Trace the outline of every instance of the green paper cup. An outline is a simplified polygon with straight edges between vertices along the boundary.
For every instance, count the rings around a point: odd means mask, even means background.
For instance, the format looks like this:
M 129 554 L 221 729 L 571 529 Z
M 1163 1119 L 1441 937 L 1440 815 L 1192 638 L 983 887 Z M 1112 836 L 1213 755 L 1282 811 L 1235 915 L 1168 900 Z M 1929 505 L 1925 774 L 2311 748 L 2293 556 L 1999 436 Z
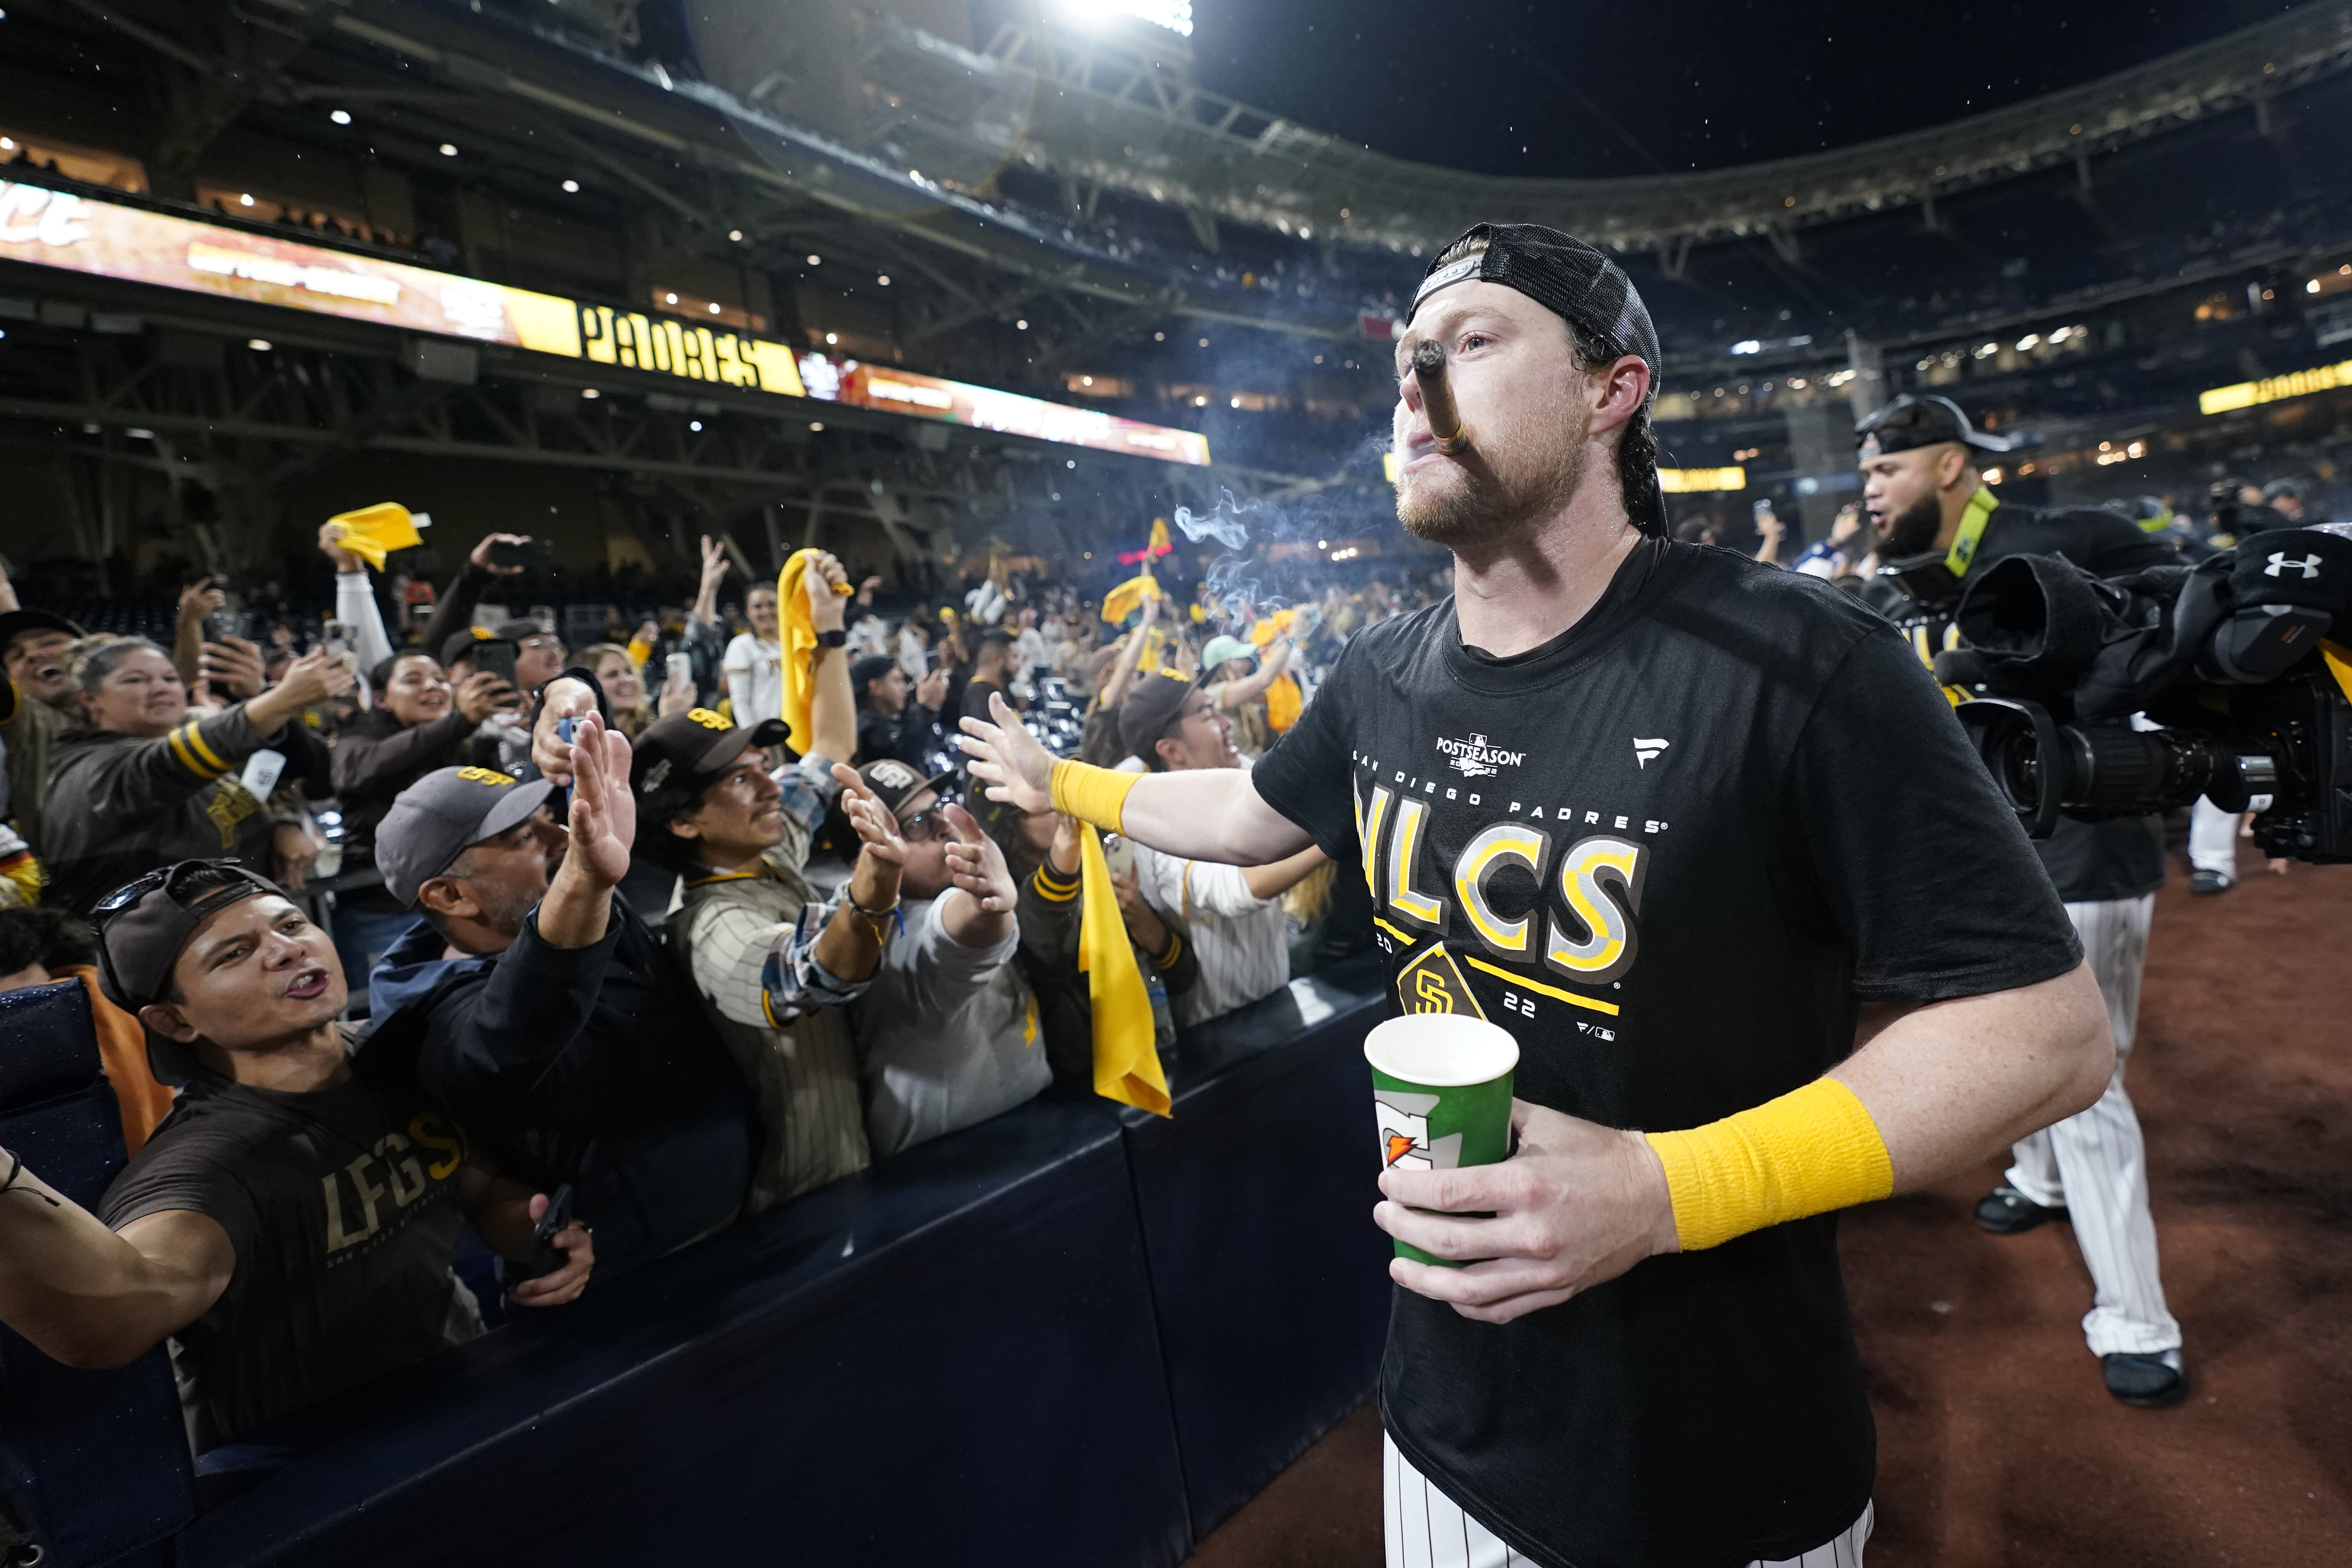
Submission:
M 1496 1025 L 1462 1014 L 1417 1014 L 1387 1020 L 1370 1030 L 1363 1046 L 1373 1079 L 1382 1167 L 1427 1169 L 1465 1167 L 1499 1162 L 1508 1155 L 1513 1082 L 1519 1049 L 1515 1037 Z M 1394 1243 L 1395 1255 L 1427 1264 L 1459 1267 L 1400 1240 Z

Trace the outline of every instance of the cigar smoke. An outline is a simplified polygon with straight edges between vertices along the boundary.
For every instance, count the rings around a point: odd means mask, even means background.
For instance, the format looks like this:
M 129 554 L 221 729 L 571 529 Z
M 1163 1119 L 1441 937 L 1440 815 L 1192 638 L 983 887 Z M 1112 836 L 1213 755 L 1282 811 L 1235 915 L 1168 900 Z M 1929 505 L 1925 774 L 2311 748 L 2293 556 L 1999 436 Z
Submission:
M 1425 339 L 1414 347 L 1412 358 L 1415 378 L 1421 389 L 1424 410 L 1437 450 L 1448 456 L 1458 454 L 1471 444 L 1463 426 L 1447 382 L 1445 353 L 1440 343 Z

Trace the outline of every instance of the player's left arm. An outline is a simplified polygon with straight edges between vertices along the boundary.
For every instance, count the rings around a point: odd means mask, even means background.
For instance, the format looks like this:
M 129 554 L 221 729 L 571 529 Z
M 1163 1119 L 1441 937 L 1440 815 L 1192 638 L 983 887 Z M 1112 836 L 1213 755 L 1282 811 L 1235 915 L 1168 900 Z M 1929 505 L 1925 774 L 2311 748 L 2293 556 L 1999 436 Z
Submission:
M 2087 965 L 2027 986 L 1864 1016 L 1859 1049 L 1823 1079 L 1772 1103 L 1689 1132 L 1644 1136 L 1515 1100 L 1518 1153 L 1502 1163 L 1454 1170 L 1384 1172 L 1375 1221 L 1391 1235 L 1442 1258 L 1481 1260 L 1455 1269 L 1394 1258 L 1390 1270 L 1396 1282 L 1482 1321 L 1505 1322 L 1614 1278 L 1650 1256 L 1717 1244 L 1751 1230 L 1932 1184 L 1989 1157 L 2025 1134 L 2089 1106 L 2104 1089 L 2116 1059 L 2106 1011 Z

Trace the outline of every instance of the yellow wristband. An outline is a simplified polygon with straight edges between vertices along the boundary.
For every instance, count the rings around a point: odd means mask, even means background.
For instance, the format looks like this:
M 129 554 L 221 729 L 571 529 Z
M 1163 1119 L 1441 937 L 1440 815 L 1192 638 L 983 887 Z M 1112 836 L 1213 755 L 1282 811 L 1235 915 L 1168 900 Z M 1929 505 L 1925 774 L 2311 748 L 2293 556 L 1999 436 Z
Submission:
M 1645 1134 L 1664 1166 L 1681 1250 L 1696 1251 L 1773 1225 L 1889 1196 L 1894 1187 L 1891 1158 L 1872 1116 L 1854 1092 L 1841 1081 L 1825 1077 L 1766 1104 L 1693 1130 Z
M 1055 763 L 1051 774 L 1050 792 L 1053 808 L 1107 831 L 1124 832 L 1121 818 L 1125 797 L 1143 775 L 1065 760 Z

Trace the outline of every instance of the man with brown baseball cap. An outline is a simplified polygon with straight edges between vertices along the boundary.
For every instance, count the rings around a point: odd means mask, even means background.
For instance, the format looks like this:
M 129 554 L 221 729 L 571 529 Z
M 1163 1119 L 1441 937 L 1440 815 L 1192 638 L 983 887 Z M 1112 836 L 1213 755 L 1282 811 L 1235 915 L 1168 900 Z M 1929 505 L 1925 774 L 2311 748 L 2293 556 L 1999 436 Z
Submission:
M 294 1410 L 388 1373 L 480 1331 L 475 1300 L 450 1272 L 459 1206 L 495 1248 L 520 1259 L 545 1199 L 493 1175 L 472 1153 L 465 1130 L 429 1100 L 353 1063 L 340 1023 L 345 988 L 331 940 L 270 882 L 230 861 L 184 861 L 139 878 L 97 905 L 102 991 L 145 1026 L 156 1076 L 185 1086 L 172 1113 L 106 1192 L 94 1216 L 47 1187 L 12 1153 L 0 1154 L 0 1247 L 11 1261 L 0 1282 L 0 1319 L 55 1358 L 79 1366 L 122 1366 L 173 1335 L 198 1451 L 234 1440 Z M 593 1262 L 586 1233 L 575 1226 L 558 1239 L 569 1261 L 512 1291 L 518 1305 L 551 1305 L 577 1296 Z
M 738 728 L 712 710 L 698 709 L 656 720 L 640 738 L 634 766 L 644 854 L 679 873 L 683 899 L 667 923 L 670 952 L 687 972 L 709 1019 L 754 1090 L 764 1131 L 745 1207 L 751 1214 L 866 1167 L 871 1155 L 859 1095 L 859 1057 L 843 1006 L 865 994 L 887 942 L 897 935 L 898 866 L 860 850 L 848 885 L 834 899 L 821 897 L 803 875 L 814 837 L 848 773 L 814 753 L 771 773 L 761 749 L 782 743 L 786 725 L 778 719 Z M 834 692 L 825 702 L 824 736 L 837 742 L 844 737 Z

